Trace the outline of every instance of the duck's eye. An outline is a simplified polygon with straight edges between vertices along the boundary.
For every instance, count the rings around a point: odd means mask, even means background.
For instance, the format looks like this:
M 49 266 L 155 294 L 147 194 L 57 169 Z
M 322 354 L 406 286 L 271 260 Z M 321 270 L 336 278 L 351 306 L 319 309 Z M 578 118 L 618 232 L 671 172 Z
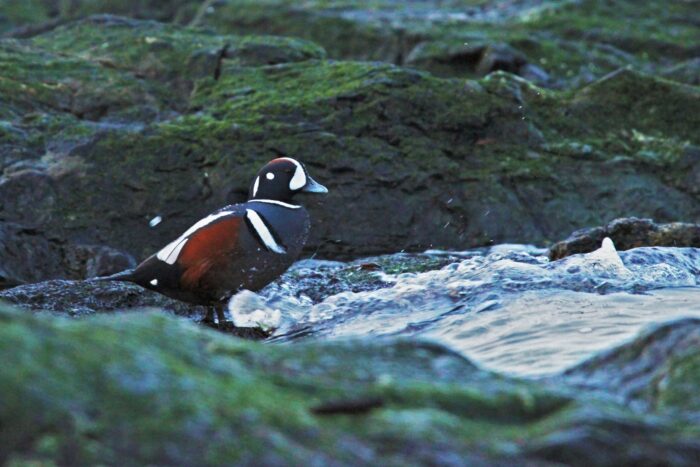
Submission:
M 266 178 L 269 180 L 273 180 L 275 177 L 274 173 L 270 172 L 269 171 L 266 175 Z

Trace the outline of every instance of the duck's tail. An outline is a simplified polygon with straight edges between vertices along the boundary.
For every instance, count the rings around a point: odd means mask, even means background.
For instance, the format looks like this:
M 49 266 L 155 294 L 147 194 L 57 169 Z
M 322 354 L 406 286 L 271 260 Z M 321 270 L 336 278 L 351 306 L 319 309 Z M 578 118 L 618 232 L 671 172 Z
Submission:
M 134 275 L 134 269 L 130 269 L 108 276 L 90 278 L 87 280 L 94 281 L 114 281 L 131 282 L 135 282 L 136 279 Z

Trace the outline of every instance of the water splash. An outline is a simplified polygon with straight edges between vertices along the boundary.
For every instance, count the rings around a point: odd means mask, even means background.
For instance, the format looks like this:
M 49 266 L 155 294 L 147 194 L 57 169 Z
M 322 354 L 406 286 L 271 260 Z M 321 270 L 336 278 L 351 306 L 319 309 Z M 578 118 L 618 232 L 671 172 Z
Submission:
M 682 316 L 700 316 L 700 249 L 651 247 L 618 252 L 610 239 L 606 239 L 599 250 L 550 262 L 541 249 L 518 244 L 456 253 L 432 251 L 423 256 L 428 259 L 449 255 L 452 262 L 436 270 L 393 274 L 380 270 L 370 273 L 381 285 L 362 291 L 342 291 L 315 301 L 301 291 L 299 277 L 305 274 L 332 279 L 347 264 L 303 262 L 294 268 L 280 281 L 261 292 L 248 322 L 262 324 L 275 330 L 276 340 L 289 340 L 307 336 L 400 335 L 419 335 L 445 343 L 487 367 L 525 376 L 537 376 L 560 371 L 595 352 L 616 344 L 636 334 L 643 325 Z

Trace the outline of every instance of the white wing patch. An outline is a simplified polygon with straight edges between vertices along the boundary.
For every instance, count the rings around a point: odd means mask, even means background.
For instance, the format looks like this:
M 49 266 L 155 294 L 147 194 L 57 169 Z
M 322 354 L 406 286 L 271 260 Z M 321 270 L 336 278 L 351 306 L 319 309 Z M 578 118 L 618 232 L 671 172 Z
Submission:
M 193 225 L 177 239 L 170 243 L 156 254 L 156 257 L 162 261 L 172 265 L 176 262 L 180 252 L 187 242 L 189 236 L 198 230 L 213 222 L 221 217 L 232 214 L 233 211 L 221 211 L 221 212 L 207 216 Z
M 286 250 L 276 242 L 273 236 L 264 222 L 257 212 L 251 209 L 246 209 L 246 216 L 250 221 L 258 236 L 269 250 L 279 254 L 285 254 Z
M 291 158 L 283 157 L 282 159 L 292 162 L 296 167 L 295 172 L 290 182 L 289 187 L 291 191 L 297 190 L 303 187 L 307 183 L 306 175 L 303 168 L 299 162 Z
M 295 205 L 276 200 L 264 199 L 255 199 L 253 200 L 248 201 L 251 202 L 257 202 L 276 205 L 287 208 L 292 209 L 298 209 L 302 207 L 299 205 Z
M 157 258 L 171 265 L 175 263 L 180 252 L 186 243 L 188 239 L 183 235 L 177 239 L 166 246 L 157 253 Z

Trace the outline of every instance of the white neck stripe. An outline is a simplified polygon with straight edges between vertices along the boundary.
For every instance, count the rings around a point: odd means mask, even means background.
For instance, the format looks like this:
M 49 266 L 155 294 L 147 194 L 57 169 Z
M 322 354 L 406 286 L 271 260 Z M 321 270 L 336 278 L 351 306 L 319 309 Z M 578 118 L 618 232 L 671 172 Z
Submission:
M 286 250 L 276 242 L 273 236 L 263 220 L 262 219 L 257 212 L 251 209 L 246 209 L 246 216 L 250 221 L 257 235 L 269 250 L 279 254 L 285 254 Z
M 295 205 L 283 202 L 277 200 L 263 199 L 254 199 L 249 201 L 250 202 L 259 202 L 269 204 L 279 205 L 280 206 L 292 209 L 298 209 L 302 207 L 299 205 Z

